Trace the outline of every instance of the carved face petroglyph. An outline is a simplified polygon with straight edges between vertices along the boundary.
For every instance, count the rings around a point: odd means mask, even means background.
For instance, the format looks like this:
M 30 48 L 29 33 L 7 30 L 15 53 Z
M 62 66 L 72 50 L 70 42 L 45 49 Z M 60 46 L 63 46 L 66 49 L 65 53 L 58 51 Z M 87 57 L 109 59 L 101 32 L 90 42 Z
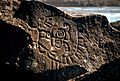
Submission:
M 39 38 L 39 43 L 41 47 L 40 50 L 42 49 L 46 50 L 46 54 L 49 58 L 58 62 L 66 64 L 67 63 L 70 61 L 71 61 L 72 54 L 73 56 L 76 53 L 77 49 L 77 42 L 78 44 L 77 39 L 78 41 L 77 34 L 77 28 L 72 21 L 67 20 L 62 18 L 60 19 L 57 18 L 55 19 L 56 18 L 52 19 L 50 17 L 49 21 L 47 20 L 48 21 L 44 23 L 48 25 L 42 28 L 43 27 L 41 27 L 39 35 L 40 35 Z

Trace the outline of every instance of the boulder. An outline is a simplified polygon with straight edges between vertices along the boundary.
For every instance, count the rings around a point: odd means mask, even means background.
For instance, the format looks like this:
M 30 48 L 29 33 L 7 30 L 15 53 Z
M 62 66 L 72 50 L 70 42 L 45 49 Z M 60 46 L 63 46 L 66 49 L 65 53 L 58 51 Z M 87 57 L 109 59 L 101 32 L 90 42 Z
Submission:
M 110 24 L 114 29 L 115 30 L 120 32 L 120 21 L 115 21 L 117 22 L 111 22 Z
M 113 81 L 111 80 L 119 81 L 120 79 L 120 70 L 119 72 L 120 66 L 120 57 L 119 59 L 115 59 L 115 60 L 108 63 L 104 64 L 96 71 L 90 74 L 87 74 L 83 77 L 78 78 L 74 81 L 89 81 L 87 80 L 92 81 L 111 81 L 109 80 Z
M 71 79 L 73 79 L 83 74 L 96 71 L 100 66 L 106 63 L 108 63 L 120 57 L 120 32 L 115 30 L 109 23 L 109 22 L 105 16 L 101 15 L 90 14 L 88 15 L 82 15 L 78 17 L 74 17 L 69 15 L 50 5 L 37 1 L 27 1 L 12 0 L 8 1 L 1 1 L 0 4 L 0 38 L 1 36 L 0 42 L 1 46 L 0 47 L 0 59 L 1 69 L 3 71 L 2 74 L 5 73 L 5 74 L 10 73 L 5 77 L 10 77 L 9 81 L 10 80 L 14 80 L 19 81 L 17 80 L 38 81 L 46 81 L 50 80 L 55 81 L 61 81 L 61 80 L 65 81 Z M 13 76 L 10 76 L 11 72 L 15 72 Z M 3 78 L 3 80 L 9 79 L 7 78 Z M 16 76 L 15 78 L 14 76 L 15 74 Z M 3 77 L 5 76 L 4 74 Z

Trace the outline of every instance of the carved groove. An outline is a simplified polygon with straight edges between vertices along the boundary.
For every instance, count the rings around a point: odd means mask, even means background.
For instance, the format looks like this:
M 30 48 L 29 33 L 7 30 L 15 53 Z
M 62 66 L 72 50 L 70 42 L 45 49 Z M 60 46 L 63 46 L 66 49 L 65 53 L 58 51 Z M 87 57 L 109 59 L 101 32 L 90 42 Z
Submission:
M 57 63 L 69 64 L 73 64 L 73 62 L 76 58 L 74 57 L 73 59 L 72 55 L 73 57 L 77 52 L 77 44 L 78 42 L 77 29 L 76 25 L 72 21 L 65 19 L 61 17 L 49 17 L 45 20 L 44 25 L 45 23 L 45 27 L 39 29 L 39 45 L 43 47 L 47 53 L 47 57 L 51 60 L 51 65 L 52 63 L 51 68 L 57 67 L 56 68 L 60 67 L 61 66 Z M 48 31 L 49 33 L 48 38 L 47 35 Z M 72 59 L 70 58 L 72 57 Z

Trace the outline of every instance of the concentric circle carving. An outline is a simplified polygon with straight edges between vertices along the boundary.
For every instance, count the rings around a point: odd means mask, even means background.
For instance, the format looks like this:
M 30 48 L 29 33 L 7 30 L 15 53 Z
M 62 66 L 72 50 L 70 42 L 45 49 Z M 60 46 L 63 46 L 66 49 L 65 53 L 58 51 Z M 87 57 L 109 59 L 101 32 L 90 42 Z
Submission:
M 60 63 L 67 64 L 71 64 L 75 59 L 74 57 L 76 56 L 74 56 L 77 52 L 78 37 L 77 32 L 77 28 L 74 22 L 70 20 L 60 17 L 59 18 L 57 17 L 51 17 L 53 18 L 49 17 L 51 18 L 49 19 L 48 18 L 46 23 L 45 21 L 45 28 L 44 26 L 44 28 L 40 29 L 39 36 L 40 34 L 39 39 L 39 43 L 41 47 L 40 49 L 41 51 L 41 48 L 45 50 L 45 55 L 50 59 Z M 48 20 L 50 20 L 49 23 Z M 51 20 L 53 22 L 50 22 Z M 46 27 L 46 26 L 48 26 L 50 27 Z

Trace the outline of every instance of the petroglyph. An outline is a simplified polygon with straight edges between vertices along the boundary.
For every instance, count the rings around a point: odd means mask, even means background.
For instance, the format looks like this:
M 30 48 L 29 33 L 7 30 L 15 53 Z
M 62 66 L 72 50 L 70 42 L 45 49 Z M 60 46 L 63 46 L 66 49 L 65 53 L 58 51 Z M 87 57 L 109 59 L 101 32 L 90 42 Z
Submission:
M 45 25 L 44 27 L 40 27 L 39 30 L 39 43 L 40 49 L 38 50 L 42 50 L 41 49 L 47 52 L 42 53 L 47 56 L 52 61 L 52 66 L 56 66 L 60 64 L 57 63 L 68 64 L 73 64 L 74 61 L 75 63 L 76 58 L 75 54 L 77 53 L 78 35 L 77 28 L 75 23 L 73 21 L 66 19 L 62 17 L 50 17 L 48 18 L 47 18 L 45 22 L 44 21 Z M 44 54 L 45 53 L 47 54 Z

